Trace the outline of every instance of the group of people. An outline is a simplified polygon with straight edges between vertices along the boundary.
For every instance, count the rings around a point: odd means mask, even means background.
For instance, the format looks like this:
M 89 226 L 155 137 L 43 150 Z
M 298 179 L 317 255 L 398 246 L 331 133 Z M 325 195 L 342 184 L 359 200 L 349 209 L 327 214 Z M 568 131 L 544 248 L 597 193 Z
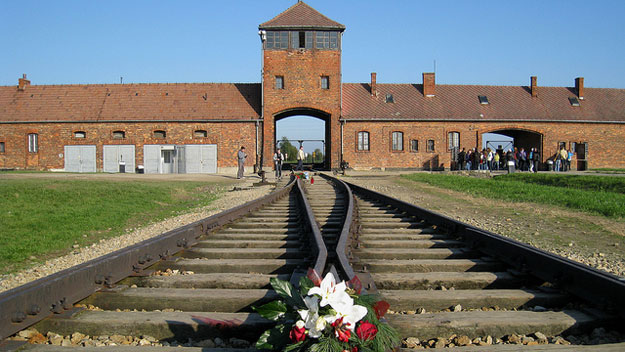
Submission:
M 551 162 L 555 164 L 553 169 L 556 171 L 567 171 L 571 170 L 571 161 L 574 154 L 570 149 L 568 150 L 565 149 L 563 145 L 560 148 L 552 158 Z
M 535 148 L 531 148 L 528 152 L 523 148 L 516 148 L 515 146 L 514 150 L 510 149 L 506 152 L 501 148 L 493 151 L 491 148 L 485 148 L 479 151 L 474 148 L 467 151 L 464 147 L 457 155 L 456 169 L 461 170 L 485 170 L 490 171 L 510 169 L 513 165 L 515 170 L 534 172 L 538 172 L 538 165 L 541 159 L 540 152 Z
M 273 156 L 274 165 L 275 171 L 275 177 L 280 180 L 282 176 L 282 165 L 284 160 L 286 160 L 287 155 L 281 152 L 280 148 L 277 148 Z M 302 146 L 301 145 L 297 153 L 297 164 L 296 171 L 299 170 L 303 171 L 303 163 L 306 156 Z
M 286 155 L 281 152 L 280 148 L 277 148 L 273 156 L 274 165 L 275 169 L 275 177 L 279 180 L 282 176 L 282 165 L 284 160 L 286 160 Z M 244 175 L 244 164 L 247 157 L 244 146 L 241 147 L 237 154 L 238 166 L 237 179 L 241 179 Z M 306 156 L 302 145 L 297 152 L 297 162 L 298 162 L 296 170 L 300 170 L 303 171 L 303 163 Z

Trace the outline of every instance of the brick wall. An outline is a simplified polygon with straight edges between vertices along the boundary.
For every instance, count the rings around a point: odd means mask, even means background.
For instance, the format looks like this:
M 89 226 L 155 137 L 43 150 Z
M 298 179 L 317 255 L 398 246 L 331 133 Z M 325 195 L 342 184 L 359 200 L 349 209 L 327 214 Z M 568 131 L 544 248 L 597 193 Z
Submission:
M 340 116 L 341 54 L 339 50 L 303 50 L 295 49 L 293 50 L 263 50 L 264 60 L 263 90 L 264 100 L 264 124 L 263 128 L 264 142 L 264 166 L 271 166 L 274 147 L 275 133 L 275 115 L 285 112 L 292 111 L 299 114 L 306 114 L 305 109 L 313 109 L 321 111 L 330 116 L 325 129 L 329 131 L 330 136 L 326 138 L 326 145 L 330 153 L 330 161 L 333 168 L 338 166 L 340 147 L 340 125 L 338 121 Z M 284 89 L 276 89 L 275 82 L 276 75 L 284 78 Z M 321 76 L 329 77 L 329 89 L 321 89 Z
M 255 158 L 254 154 L 256 130 L 254 122 L 202 123 L 177 122 L 173 123 L 147 123 L 72 123 L 6 124 L 0 125 L 0 142 L 5 142 L 5 152 L 0 154 L 0 168 L 59 169 L 64 169 L 64 145 L 96 145 L 97 170 L 101 171 L 103 167 L 103 145 L 135 145 L 135 165 L 143 165 L 143 144 L 217 144 L 217 164 L 219 168 L 237 167 L 236 153 L 241 146 L 246 146 L 248 154 L 246 165 L 253 166 Z M 39 149 L 37 153 L 28 153 L 28 136 L 31 132 L 38 134 L 38 143 Z M 113 131 L 125 131 L 125 139 L 113 139 Z M 166 130 L 166 138 L 154 138 L 154 130 Z M 198 138 L 193 135 L 196 130 L 207 130 L 207 137 Z M 74 138 L 74 131 L 86 131 L 86 138 Z
M 474 148 L 482 144 L 482 134 L 504 129 L 522 129 L 542 134 L 542 161 L 556 153 L 559 142 L 565 142 L 568 148 L 573 143 L 588 143 L 588 168 L 612 167 L 625 168 L 625 144 L 621 141 L 625 132 L 625 125 L 620 124 L 546 123 L 506 123 L 396 122 L 347 122 L 344 126 L 344 159 L 349 162 L 351 167 L 362 168 L 411 168 L 426 169 L 440 167 L 448 168 L 451 161 L 447 138 L 448 132 L 460 132 L 460 148 Z M 4 142 L 5 150 L 0 156 L 0 168 L 64 169 L 64 145 L 96 145 L 97 170 L 102 170 L 102 145 L 131 144 L 136 146 L 136 165 L 143 165 L 143 144 L 218 144 L 218 168 L 236 167 L 235 154 L 242 144 L 246 147 L 249 155 L 246 165 L 251 167 L 255 161 L 254 149 L 256 132 L 254 123 L 184 123 L 122 123 L 2 124 L 0 131 L 0 142 Z M 358 131 L 369 131 L 370 151 L 356 151 Z M 404 140 L 403 151 L 391 151 L 392 135 L 394 131 L 403 132 Z M 337 161 L 341 142 L 333 140 L 340 137 L 340 127 L 337 122 L 332 132 L 333 143 L 332 158 Z M 28 153 L 28 133 L 38 133 L 39 152 Z M 126 139 L 112 139 L 112 131 L 121 130 L 126 132 Z M 153 138 L 153 130 L 163 130 L 168 133 L 165 139 Z M 410 151 L 410 142 L 413 138 L 419 142 L 419 152 Z M 207 137 L 201 138 L 194 137 L 194 130 L 207 130 Z M 435 152 L 425 151 L 428 139 L 434 140 Z M 73 138 L 75 130 L 86 132 L 86 138 Z M 265 165 L 269 165 L 271 153 L 266 151 Z M 264 142 L 271 147 L 271 137 Z
M 567 148 L 573 143 L 588 143 L 587 159 L 589 168 L 597 168 L 612 167 L 625 168 L 625 143 L 621 142 L 625 131 L 625 124 L 552 123 L 488 123 L 446 122 L 346 122 L 344 128 L 344 158 L 353 168 L 428 168 L 442 167 L 449 168 L 451 161 L 451 154 L 448 148 L 447 132 L 460 132 L 460 148 L 481 148 L 483 133 L 507 129 L 516 129 L 534 132 L 542 135 L 542 158 L 544 162 L 557 151 L 559 142 L 566 142 Z M 369 132 L 370 151 L 357 151 L 357 135 L 360 130 Z M 403 151 L 391 151 L 392 135 L 394 131 L 403 132 Z M 426 144 L 429 139 L 434 140 L 435 152 L 426 152 Z M 419 152 L 414 152 L 410 150 L 410 140 L 418 140 Z M 575 158 L 571 165 L 576 166 Z

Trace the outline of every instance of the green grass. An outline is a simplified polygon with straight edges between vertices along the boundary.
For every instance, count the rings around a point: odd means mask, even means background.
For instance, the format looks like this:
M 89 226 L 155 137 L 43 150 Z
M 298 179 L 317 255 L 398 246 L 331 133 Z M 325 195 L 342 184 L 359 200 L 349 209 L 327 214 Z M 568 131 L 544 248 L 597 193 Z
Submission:
M 548 204 L 618 219 L 625 217 L 625 179 L 620 177 L 600 176 L 554 175 L 537 174 L 514 174 L 497 176 L 490 179 L 475 178 L 464 176 L 418 173 L 402 176 L 410 180 L 467 193 L 476 196 L 518 202 L 528 202 Z
M 503 181 L 518 181 L 526 183 L 564 188 L 584 190 L 595 192 L 608 192 L 625 194 L 625 177 L 611 177 L 591 175 L 570 175 L 542 174 L 517 173 L 513 174 L 496 176 L 495 179 Z
M 84 245 L 95 242 L 101 239 L 120 235 L 125 229 L 152 222 L 178 214 L 191 208 L 206 205 L 216 198 L 215 186 L 199 182 L 168 182 L 73 180 L 41 179 L 28 179 L 17 180 L 0 179 L 0 259 L 1 273 L 8 273 L 24 268 L 33 262 L 40 262 L 52 256 L 68 252 L 74 243 Z

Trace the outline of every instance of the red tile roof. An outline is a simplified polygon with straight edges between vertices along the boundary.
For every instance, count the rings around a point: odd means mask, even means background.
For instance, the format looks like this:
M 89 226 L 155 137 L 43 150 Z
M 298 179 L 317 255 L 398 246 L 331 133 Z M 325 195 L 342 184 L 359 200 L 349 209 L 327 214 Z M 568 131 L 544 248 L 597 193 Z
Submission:
M 0 121 L 75 121 L 138 120 L 190 120 L 213 119 L 256 119 L 260 117 L 261 84 L 206 83 L 192 84 L 122 84 L 100 85 L 27 85 L 24 91 L 19 91 L 16 86 L 0 87 Z
M 256 83 L 246 84 L 216 83 L 182 84 L 43 85 L 30 85 L 20 92 L 15 85 L 0 87 L 0 122 L 23 121 L 89 121 L 172 120 L 237 119 L 247 120 L 261 118 L 261 85 Z M 579 107 L 572 107 L 568 98 L 576 96 L 574 88 L 564 87 L 538 87 L 538 96 L 532 99 L 528 86 L 437 85 L 435 97 L 423 97 L 421 84 L 377 84 L 378 97 L 371 97 L 369 84 L 345 83 L 343 87 L 343 119 L 392 119 L 498 121 L 508 120 L 625 122 L 625 89 L 586 88 Z M 478 95 L 487 96 L 489 105 L 480 105 Z M 385 103 L 386 94 L 393 94 L 394 103 Z
M 538 87 L 538 97 L 531 98 L 529 87 L 519 86 L 438 85 L 436 87 L 436 97 L 424 97 L 421 84 L 377 84 L 378 97 L 371 96 L 369 84 L 345 83 L 343 87 L 343 119 L 411 119 L 434 120 L 447 119 L 480 121 L 499 120 L 582 121 L 625 121 L 625 89 L 584 88 L 584 98 L 578 107 L 571 106 L 568 97 L 576 97 L 575 89 L 566 87 Z M 478 99 L 479 94 L 486 96 L 489 101 L 489 105 L 481 105 Z M 393 94 L 394 103 L 385 103 L 386 94 Z
M 272 19 L 259 25 L 259 29 L 335 29 L 344 30 L 345 26 L 326 17 L 305 3 L 300 1 L 297 2 L 297 3 Z

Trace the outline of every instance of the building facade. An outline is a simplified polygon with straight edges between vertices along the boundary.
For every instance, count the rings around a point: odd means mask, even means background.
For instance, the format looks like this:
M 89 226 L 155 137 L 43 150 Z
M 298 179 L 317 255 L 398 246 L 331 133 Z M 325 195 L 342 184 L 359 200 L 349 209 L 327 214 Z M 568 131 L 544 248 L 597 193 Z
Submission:
M 28 169 L 88 172 L 202 173 L 233 172 L 236 166 L 236 151 L 245 145 L 249 156 L 245 165 L 256 169 L 272 167 L 272 155 L 276 146 L 276 121 L 295 115 L 313 116 L 325 122 L 325 167 L 337 168 L 345 161 L 353 168 L 416 169 L 440 169 L 454 167 L 456 155 L 461 148 L 481 148 L 484 133 L 492 132 L 514 137 L 514 147 L 540 150 L 542 162 L 546 162 L 562 146 L 574 152 L 573 169 L 612 167 L 625 168 L 625 93 L 624 89 L 585 88 L 583 78 L 576 78 L 572 87 L 539 87 L 537 77 L 531 77 L 527 86 L 437 85 L 434 73 L 422 73 L 418 84 L 378 84 L 376 72 L 367 83 L 342 83 L 341 72 L 342 35 L 346 27 L 322 15 L 304 2 L 298 2 L 274 18 L 258 26 L 262 46 L 262 82 L 253 84 L 120 84 L 98 85 L 31 85 L 24 74 L 16 86 L 0 87 L 0 169 Z

